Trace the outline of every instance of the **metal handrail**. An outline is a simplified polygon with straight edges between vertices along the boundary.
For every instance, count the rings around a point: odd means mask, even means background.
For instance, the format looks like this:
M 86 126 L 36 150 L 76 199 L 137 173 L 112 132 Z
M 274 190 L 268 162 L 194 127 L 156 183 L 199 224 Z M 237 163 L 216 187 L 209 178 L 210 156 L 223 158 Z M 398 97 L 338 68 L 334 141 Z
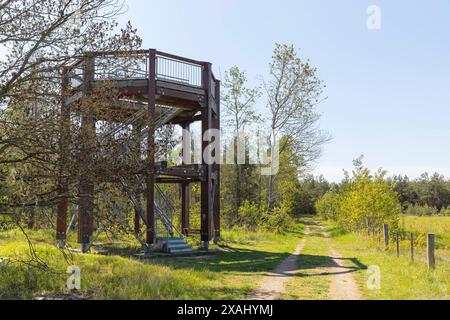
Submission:
M 148 79 L 148 55 L 126 56 L 120 56 L 112 55 L 110 56 L 100 56 L 94 57 L 94 80 L 116 80 L 139 79 Z
M 173 217 L 175 212 L 175 208 L 171 202 L 164 193 L 160 187 L 156 184 L 155 183 L 155 187 L 156 195 L 162 199 L 165 206 L 168 207 L 167 210 L 170 214 L 169 220 L 170 226 L 172 230 L 172 234 L 173 236 L 173 231 L 182 237 L 185 237 L 183 233 L 173 224 Z M 158 205 L 160 210 L 163 210 L 160 205 Z M 166 213 L 162 212 L 163 216 Z M 156 201 L 156 197 L 155 196 L 155 202 L 158 202 Z
M 196 87 L 202 87 L 202 65 L 192 63 L 163 56 L 156 56 L 156 78 L 163 80 L 172 81 Z
M 173 221 L 175 210 L 174 206 L 164 193 L 161 188 L 157 185 L 155 185 L 155 189 L 154 206 L 156 219 L 155 228 L 155 234 L 158 235 L 157 220 L 161 221 L 167 234 L 172 238 L 175 233 L 183 238 L 184 236 L 180 230 L 174 225 Z M 127 181 L 122 177 L 120 179 L 122 186 L 135 207 L 137 208 L 141 217 L 146 224 L 148 222 L 145 215 L 145 212 L 136 196 Z M 134 183 L 140 185 L 141 192 L 146 189 L 145 181 L 142 176 L 134 175 L 135 179 Z
M 147 111 L 145 109 L 141 109 L 128 118 L 126 120 L 116 127 L 102 135 L 99 140 L 98 143 L 102 144 L 106 139 L 116 134 L 122 130 L 126 129 L 128 126 L 133 124 L 140 119 L 145 115 Z
M 104 190 L 103 190 L 101 194 L 102 194 L 103 198 L 106 203 L 112 210 L 114 214 L 118 217 L 120 222 L 123 226 L 124 227 L 128 229 L 140 243 L 142 247 L 148 249 L 148 246 L 138 233 L 133 230 L 130 226 L 126 218 L 123 214 L 120 209 L 110 198 L 108 193 Z
M 171 202 L 164 193 L 160 187 L 156 184 L 155 185 L 155 191 L 156 189 L 159 195 L 163 200 L 167 207 L 169 207 L 169 208 L 171 212 L 175 212 L 175 209 L 172 203 Z
M 81 85 L 84 78 L 84 63 L 87 57 L 94 60 L 92 66 L 94 80 L 117 80 L 140 79 L 148 79 L 149 57 L 149 50 L 136 50 L 132 51 L 100 52 L 90 52 L 71 65 L 67 66 L 67 70 L 69 81 L 74 89 Z M 203 71 L 205 62 L 202 62 L 159 51 L 156 51 L 156 59 L 155 63 L 157 79 L 202 88 L 203 86 Z M 75 75 L 74 70 L 80 70 Z
M 147 110 L 144 108 L 141 109 L 127 119 L 117 127 L 107 132 L 100 137 L 98 141 L 98 147 L 96 150 L 96 155 L 99 156 L 101 155 L 101 149 L 103 144 L 107 138 L 112 136 L 125 129 L 130 125 L 137 121 L 146 115 Z M 166 122 L 167 118 L 177 111 L 175 108 L 169 108 L 163 107 L 167 110 L 161 111 L 158 117 L 156 117 L 154 121 L 155 125 L 155 129 L 161 126 Z M 128 144 L 124 144 L 124 148 L 114 154 L 116 158 L 123 156 L 128 152 L 129 152 L 130 148 Z M 139 134 L 144 139 L 148 129 L 144 127 Z

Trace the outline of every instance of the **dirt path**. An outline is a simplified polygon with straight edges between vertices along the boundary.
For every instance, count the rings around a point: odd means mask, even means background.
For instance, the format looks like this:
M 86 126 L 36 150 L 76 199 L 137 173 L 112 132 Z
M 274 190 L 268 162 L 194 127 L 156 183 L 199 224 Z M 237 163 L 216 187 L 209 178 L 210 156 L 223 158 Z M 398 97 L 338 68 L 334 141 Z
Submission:
M 361 300 L 363 299 L 352 273 L 357 268 L 348 261 L 350 260 L 345 258 L 334 249 L 332 248 L 330 235 L 327 231 L 325 227 L 321 227 L 324 239 L 327 241 L 330 248 L 330 257 L 334 263 L 327 271 L 332 275 L 332 279 L 330 287 L 329 294 L 331 300 Z
M 351 259 L 345 258 L 334 249 L 332 247 L 332 240 L 325 227 L 318 225 L 311 230 L 308 226 L 305 229 L 305 236 L 292 254 L 280 263 L 274 271 L 266 275 L 257 289 L 246 298 L 250 300 L 275 300 L 280 299 L 285 292 L 285 285 L 292 277 L 305 271 L 300 269 L 298 260 L 305 257 L 300 255 L 306 243 L 309 234 L 316 231 L 323 236 L 319 238 L 326 243 L 329 259 L 332 263 L 315 268 L 313 273 L 320 276 L 321 275 L 330 277 L 330 286 L 328 295 L 331 300 L 361 300 L 363 299 L 352 273 L 358 268 L 352 264 Z
M 333 249 L 331 249 L 330 254 L 335 265 L 335 267 L 332 267 L 331 273 L 333 273 L 332 281 L 330 287 L 329 295 L 332 300 L 363 300 L 362 296 L 351 272 L 355 270 L 355 266 L 350 266 L 349 264 L 344 262 L 345 261 L 341 255 Z
M 276 300 L 281 298 L 281 296 L 284 292 L 286 283 L 289 279 L 291 277 L 297 273 L 298 265 L 297 261 L 300 254 L 304 247 L 307 238 L 303 238 L 296 248 L 294 252 L 288 257 L 281 262 L 274 271 L 265 276 L 262 282 L 258 288 L 251 294 L 246 298 L 249 300 Z M 305 236 L 309 233 L 309 229 L 307 226 L 305 229 Z

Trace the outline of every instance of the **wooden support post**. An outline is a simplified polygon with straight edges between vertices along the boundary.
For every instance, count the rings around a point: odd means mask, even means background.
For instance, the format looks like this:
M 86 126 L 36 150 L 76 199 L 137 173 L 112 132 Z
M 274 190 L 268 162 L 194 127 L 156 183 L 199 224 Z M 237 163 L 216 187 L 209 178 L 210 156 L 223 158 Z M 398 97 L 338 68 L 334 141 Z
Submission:
M 141 158 L 141 147 L 142 139 L 141 135 L 142 127 L 141 123 L 137 123 L 133 125 L 133 130 L 134 142 L 133 149 L 134 157 L 136 161 Z M 139 234 L 141 229 L 141 225 L 140 221 L 141 219 L 139 210 L 141 209 L 136 206 L 135 205 L 134 212 L 134 229 L 135 233 Z M 139 192 L 139 185 L 134 186 L 135 190 L 132 191 L 134 191 L 134 195 L 139 201 L 140 203 L 141 195 Z
M 378 247 L 381 247 L 381 239 L 382 235 L 381 237 L 382 232 L 380 226 L 377 230 L 378 236 Z
M 180 184 L 181 192 L 181 228 L 182 232 L 185 236 L 189 236 L 190 218 L 189 218 L 190 196 L 190 185 L 188 182 L 184 182 Z
M 412 262 L 414 262 L 414 236 L 412 232 L 410 234 L 410 257 Z
M 61 179 L 60 183 L 59 190 L 61 197 L 57 205 L 57 219 L 56 228 L 57 226 L 56 235 L 56 240 L 58 240 L 60 247 L 64 247 L 67 235 L 66 233 L 67 225 L 68 199 L 66 195 L 67 193 L 67 185 L 65 179 Z
M 220 163 L 216 162 L 213 166 L 213 170 L 215 174 L 215 178 L 214 182 L 215 184 L 214 204 L 212 209 L 213 211 L 214 237 L 214 243 L 217 244 L 220 239 Z M 213 128 L 220 132 L 220 81 L 216 80 L 215 83 L 215 97 L 216 111 L 213 118 Z M 214 152 L 220 152 L 221 148 L 220 137 L 215 138 L 219 138 L 218 149 Z M 216 158 L 220 158 L 220 155 Z
M 79 208 L 78 231 L 78 243 L 82 244 L 82 251 L 84 252 L 89 248 L 90 240 L 93 230 L 94 191 L 94 184 L 90 172 L 92 156 L 91 152 L 93 151 L 92 146 L 93 138 L 95 138 L 95 119 L 91 116 L 83 116 L 81 125 L 82 135 L 82 159 L 85 159 L 81 162 L 82 170 L 79 191 Z
M 428 233 L 427 236 L 427 256 L 428 268 L 430 269 L 434 269 L 435 267 L 435 234 Z
M 383 230 L 385 246 L 385 250 L 388 250 L 389 248 L 389 225 L 387 224 L 383 224 Z
M 146 196 L 147 216 L 147 224 L 146 242 L 149 244 L 153 244 L 156 236 L 155 229 L 154 195 L 155 171 L 154 172 L 155 158 L 155 143 L 154 139 L 155 133 L 155 119 L 156 97 L 156 50 L 150 48 L 149 53 L 149 69 L 148 92 L 148 115 L 147 120 L 148 130 L 147 143 L 148 141 L 147 152 L 148 162 L 146 182 L 147 188 Z
M 182 132 L 182 164 L 184 165 L 188 165 L 192 163 L 191 139 L 190 129 L 190 125 L 186 123 L 181 124 Z
M 201 129 L 202 139 L 202 164 L 204 167 L 204 176 L 201 183 L 201 239 L 203 248 L 208 250 L 208 244 L 212 237 L 212 209 L 211 205 L 212 203 L 211 199 L 212 189 L 212 165 L 205 160 L 205 154 L 210 142 L 205 139 L 205 135 L 211 127 L 212 118 L 211 101 L 211 63 L 205 63 L 203 67 L 202 76 L 202 83 L 205 90 L 205 104 L 201 111 L 202 125 L 201 123 L 202 131 Z
M 61 133 L 59 143 L 59 148 L 60 156 L 58 190 L 60 198 L 57 205 L 56 237 L 60 247 L 64 247 L 67 235 L 66 236 L 68 207 L 68 199 L 67 195 L 68 191 L 67 162 L 68 151 L 70 140 L 70 111 L 69 107 L 65 105 L 66 96 L 69 83 L 68 75 L 68 71 L 65 67 L 62 72 L 62 85 L 61 89 L 62 93 L 61 97 L 60 131 Z
M 81 175 L 79 189 L 79 208 L 78 231 L 78 243 L 82 243 L 82 252 L 86 252 L 90 246 L 90 239 L 93 232 L 94 191 L 94 184 L 90 170 L 92 168 L 93 154 L 95 147 L 95 118 L 92 110 L 88 108 L 82 110 L 81 127 L 81 151 L 80 155 L 81 163 Z M 93 57 L 87 56 L 84 61 L 84 95 L 90 94 L 95 70 Z
M 140 216 L 138 210 L 139 209 L 135 207 L 134 212 L 134 232 L 138 234 L 140 233 L 141 224 L 140 223 Z
M 190 219 L 189 215 L 190 205 L 190 191 L 191 187 L 189 182 L 183 182 L 180 184 L 181 200 L 181 228 L 182 232 L 185 236 L 189 236 Z M 188 165 L 192 163 L 191 143 L 190 129 L 190 125 L 187 123 L 181 124 L 182 130 L 182 165 Z
M 396 252 L 398 258 L 400 254 L 399 249 L 399 234 L 397 231 L 395 234 L 396 248 Z

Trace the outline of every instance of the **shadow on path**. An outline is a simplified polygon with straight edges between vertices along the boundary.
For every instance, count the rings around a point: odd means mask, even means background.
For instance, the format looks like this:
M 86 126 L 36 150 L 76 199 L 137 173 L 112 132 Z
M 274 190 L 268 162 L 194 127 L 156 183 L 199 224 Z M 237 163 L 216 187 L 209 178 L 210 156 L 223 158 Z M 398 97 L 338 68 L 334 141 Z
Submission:
M 339 258 L 330 256 L 310 255 L 304 254 L 300 254 L 298 262 L 298 266 L 297 271 L 295 275 L 299 277 L 304 277 L 321 276 L 341 274 L 349 273 L 361 270 L 367 269 L 367 266 L 361 263 L 358 259 L 354 258 Z M 336 263 L 335 260 L 349 261 L 352 264 L 348 266 L 343 266 Z M 310 273 L 306 271 L 319 270 L 323 269 L 325 271 L 316 273 Z

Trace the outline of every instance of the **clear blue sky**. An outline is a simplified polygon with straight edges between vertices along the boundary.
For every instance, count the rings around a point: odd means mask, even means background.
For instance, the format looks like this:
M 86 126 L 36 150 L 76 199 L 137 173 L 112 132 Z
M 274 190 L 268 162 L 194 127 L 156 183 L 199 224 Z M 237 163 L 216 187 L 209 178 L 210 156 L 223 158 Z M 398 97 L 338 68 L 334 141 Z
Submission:
M 144 40 L 144 48 L 151 48 L 212 62 L 216 75 L 220 76 L 230 66 L 237 65 L 246 71 L 252 83 L 257 84 L 257 76 L 265 76 L 275 42 L 293 43 L 303 58 L 309 58 L 318 69 L 320 78 L 325 81 L 328 100 L 320 105 L 319 110 L 323 115 L 320 124 L 321 128 L 331 133 L 334 141 L 324 146 L 324 155 L 318 162 L 314 173 L 323 173 L 327 179 L 336 180 L 341 178 L 341 168 L 351 168 L 351 160 L 364 153 L 366 165 L 372 168 L 384 167 L 391 173 L 405 173 L 414 177 L 425 171 L 440 171 L 450 178 L 450 2 L 446 0 L 416 1 L 312 0 L 308 1 L 218 0 L 125 0 L 129 11 L 121 17 L 121 23 L 129 20 L 138 28 Z M 377 5 L 382 9 L 381 31 L 368 30 L 366 26 L 366 10 L 369 5 Z M 263 109 L 265 101 L 260 101 L 258 107 Z

